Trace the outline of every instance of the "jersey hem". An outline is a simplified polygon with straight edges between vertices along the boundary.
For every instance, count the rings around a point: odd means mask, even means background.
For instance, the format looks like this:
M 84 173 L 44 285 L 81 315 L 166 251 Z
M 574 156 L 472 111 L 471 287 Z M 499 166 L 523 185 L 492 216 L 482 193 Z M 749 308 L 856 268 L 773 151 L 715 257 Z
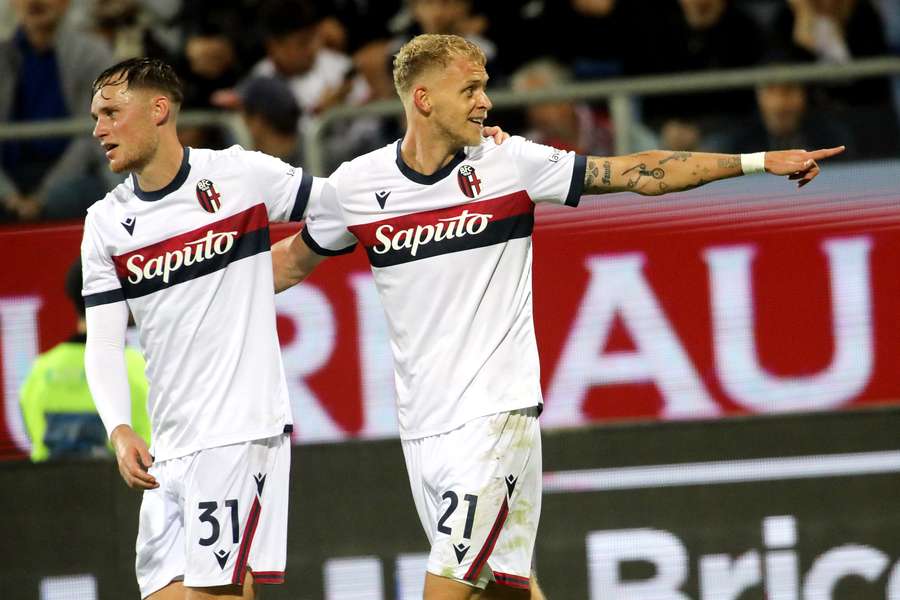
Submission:
M 285 425 L 291 425 L 290 421 L 285 421 L 270 429 L 248 433 L 235 434 L 212 440 L 203 443 L 175 449 L 165 452 L 158 452 L 155 447 L 151 449 L 151 454 L 154 458 L 154 462 L 160 462 L 180 458 L 202 450 L 226 446 L 239 443 L 275 437 L 285 434 Z
M 543 401 L 535 402 L 530 400 L 529 402 L 515 403 L 508 406 L 493 407 L 483 412 L 465 416 L 461 419 L 453 421 L 448 425 L 439 429 L 420 431 L 405 432 L 401 431 L 399 436 L 402 441 L 409 441 L 444 434 L 459 428 L 471 421 L 485 416 L 535 407 L 538 407 L 538 415 L 542 412 Z

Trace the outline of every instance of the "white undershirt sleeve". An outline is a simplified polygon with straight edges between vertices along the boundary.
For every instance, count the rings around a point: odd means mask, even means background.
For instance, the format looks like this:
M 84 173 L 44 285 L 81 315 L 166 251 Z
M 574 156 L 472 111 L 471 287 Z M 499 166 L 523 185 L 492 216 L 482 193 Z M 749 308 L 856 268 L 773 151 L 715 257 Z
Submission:
M 131 425 L 131 404 L 127 370 L 124 353 L 125 345 L 125 336 L 129 313 L 126 302 L 119 301 L 86 308 L 87 338 L 85 354 L 85 371 L 94 402 L 108 435 L 120 424 Z

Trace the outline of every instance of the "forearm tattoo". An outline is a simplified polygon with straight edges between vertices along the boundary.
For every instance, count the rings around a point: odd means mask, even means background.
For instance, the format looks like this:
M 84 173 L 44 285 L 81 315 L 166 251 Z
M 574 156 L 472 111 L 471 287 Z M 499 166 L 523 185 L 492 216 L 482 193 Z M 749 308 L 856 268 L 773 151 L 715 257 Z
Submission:
M 684 162 L 693 155 L 691 152 L 683 151 L 677 151 L 664 158 L 659 161 L 660 165 L 664 164 L 669 161 L 674 160 Z
M 741 161 L 739 156 L 730 156 L 730 157 L 718 159 L 718 166 L 721 168 L 737 168 L 741 167 Z
M 629 176 L 626 184 L 627 188 L 631 189 L 643 187 L 638 185 L 646 176 L 656 180 L 662 180 L 665 176 L 665 172 L 661 167 L 657 167 L 650 170 L 647 169 L 646 163 L 640 163 L 622 172 L 622 176 Z
M 599 177 L 599 169 L 595 160 L 589 160 L 587 166 L 585 173 L 585 177 L 584 184 L 585 188 L 594 188 Z

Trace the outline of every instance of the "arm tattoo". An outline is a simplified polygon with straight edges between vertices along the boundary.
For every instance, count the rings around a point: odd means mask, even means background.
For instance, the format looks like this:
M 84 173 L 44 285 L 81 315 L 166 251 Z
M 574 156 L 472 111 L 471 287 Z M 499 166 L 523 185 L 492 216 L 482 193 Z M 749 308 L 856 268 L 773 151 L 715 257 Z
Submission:
M 741 166 L 740 156 L 732 156 L 727 158 L 721 159 L 723 158 L 718 159 L 718 166 L 721 168 L 735 168 Z
M 660 180 L 665 177 L 665 171 L 661 168 L 658 167 L 651 170 L 647 169 L 646 163 L 639 163 L 633 167 L 622 172 L 622 175 L 627 175 L 632 172 L 637 171 L 634 175 L 629 178 L 626 184 L 629 189 L 632 189 L 636 187 L 643 177 L 652 177 L 653 179 Z
M 607 186 L 611 185 L 611 164 L 609 160 L 605 160 L 603 164 L 603 176 L 602 183 Z
M 596 160 L 589 160 L 585 174 L 584 187 L 589 189 L 594 187 L 599 178 L 599 168 Z
M 675 160 L 679 161 L 684 162 L 693 155 L 691 152 L 681 151 L 676 151 L 671 154 L 658 162 L 661 165 L 671 160 Z

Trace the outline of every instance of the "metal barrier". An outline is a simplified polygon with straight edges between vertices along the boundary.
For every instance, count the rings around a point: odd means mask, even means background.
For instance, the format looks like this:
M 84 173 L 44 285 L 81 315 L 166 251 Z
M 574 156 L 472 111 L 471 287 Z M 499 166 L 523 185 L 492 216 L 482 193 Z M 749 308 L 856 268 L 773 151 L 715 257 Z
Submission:
M 0 124 L 0 140 L 56 137 L 63 136 L 75 136 L 87 134 L 93 130 L 94 124 L 90 117 L 81 117 L 17 123 L 6 123 Z M 248 131 L 238 113 L 209 110 L 199 111 L 185 111 L 179 118 L 179 124 L 189 126 L 218 126 L 228 131 L 235 141 L 245 147 L 251 147 L 252 143 Z
M 552 89 L 527 91 L 497 90 L 490 93 L 494 108 L 508 108 L 553 101 L 590 100 L 608 100 L 616 139 L 616 154 L 626 154 L 631 151 L 629 145 L 630 133 L 635 121 L 633 97 L 679 93 L 694 93 L 717 90 L 750 87 L 766 82 L 833 82 L 866 77 L 900 75 L 900 57 L 879 57 L 854 61 L 844 64 L 803 64 L 675 74 L 572 83 Z M 328 111 L 313 121 L 304 135 L 305 168 L 314 175 L 325 175 L 324 140 L 331 126 L 343 119 L 371 116 L 399 116 L 403 111 L 400 100 L 382 100 L 359 106 L 338 106 Z M 0 140 L 85 134 L 93 128 L 93 122 L 87 117 L 29 123 L 0 124 Z M 213 111 L 187 111 L 180 116 L 180 123 L 187 125 L 215 125 L 223 127 L 244 147 L 253 147 L 246 127 L 238 114 Z
M 632 100 L 636 96 L 660 95 L 678 93 L 693 93 L 716 90 L 749 87 L 765 82 L 832 82 L 864 77 L 900 75 L 900 57 L 878 57 L 838 65 L 828 64 L 803 64 L 701 72 L 572 83 L 554 89 L 527 91 L 497 90 L 489 93 L 494 109 L 515 107 L 551 101 L 592 100 L 608 99 L 615 135 L 615 154 L 627 154 L 632 151 L 629 146 L 630 132 L 635 120 Z M 402 104 L 397 100 L 384 100 L 361 106 L 341 106 L 331 109 L 314 122 L 307 133 L 304 142 L 305 168 L 315 175 L 326 175 L 322 141 L 333 123 L 343 119 L 367 116 L 396 116 L 402 114 Z

